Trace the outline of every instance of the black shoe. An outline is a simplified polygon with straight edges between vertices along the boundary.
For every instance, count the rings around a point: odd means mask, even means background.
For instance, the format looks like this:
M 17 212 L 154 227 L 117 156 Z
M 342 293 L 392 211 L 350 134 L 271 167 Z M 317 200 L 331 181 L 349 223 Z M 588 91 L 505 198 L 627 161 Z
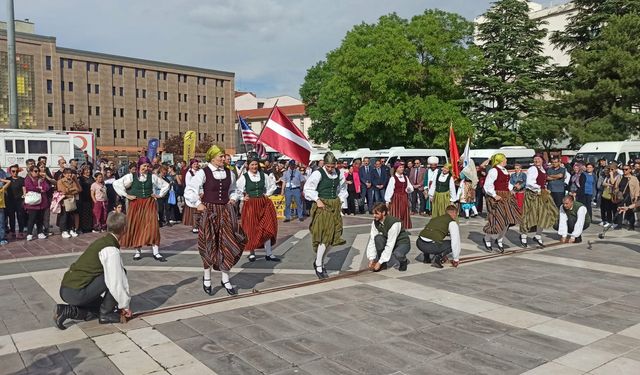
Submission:
M 496 240 L 497 250 L 498 253 L 504 253 L 505 250 L 503 244 L 502 244 Z
M 490 252 L 493 251 L 492 245 L 491 242 L 483 241 L 484 245 L 486 250 Z
M 431 259 L 429 255 L 423 253 L 423 264 L 426 264 L 431 263 Z
M 326 278 L 325 275 L 325 270 L 323 266 L 322 271 L 319 272 L 317 269 L 315 262 L 313 264 L 313 268 L 316 275 L 319 279 L 323 279 Z
M 575 238 L 574 243 L 580 243 L 582 242 L 582 238 L 583 237 L 579 236 Z
M 141 258 L 141 253 L 136 252 L 133 257 L 133 260 L 136 261 L 140 260 Z
M 536 237 L 534 237 L 535 242 L 537 243 L 539 247 L 544 247 L 544 245 L 541 239 L 540 239 Z
M 266 261 L 279 262 L 282 260 L 272 255 L 268 255 L 264 257 Z
M 236 295 L 238 294 L 236 290 L 232 285 L 231 288 L 227 288 L 225 283 L 221 281 L 221 285 L 222 285 L 229 295 Z M 229 284 L 231 285 L 230 282 Z
M 527 240 L 528 239 L 524 238 L 520 237 L 520 241 L 521 245 L 523 248 L 527 248 L 528 247 Z
M 206 281 L 203 276 L 203 289 L 205 293 L 209 295 L 213 295 L 212 290 L 212 286 L 210 285 L 207 287 L 204 283 L 204 281 Z M 208 281 L 210 281 L 209 279 Z
M 158 253 L 153 256 L 156 261 L 162 262 L 166 262 L 167 260 L 162 255 Z
M 292 220 L 288 219 L 283 220 L 284 223 L 290 222 Z
M 408 260 L 403 260 L 405 261 L 400 261 L 399 264 L 398 271 L 403 272 L 407 270 L 408 264 Z
M 299 220 L 301 222 L 303 222 L 305 219 L 305 217 L 300 217 Z
M 115 311 L 117 312 L 102 313 L 102 311 L 99 316 L 99 324 L 103 324 L 120 323 L 120 316 L 119 312 Z
M 255 254 L 251 254 L 248 256 L 248 260 L 251 262 L 253 262 L 257 259 L 256 258 Z
M 433 258 L 431 265 L 431 266 L 435 268 L 443 268 L 442 261 L 442 260 L 441 256 L 437 255 Z
M 54 317 L 53 317 L 55 325 L 61 330 L 65 330 L 66 328 L 64 325 L 65 320 L 69 319 L 74 318 L 76 314 L 75 307 L 70 305 L 62 304 L 57 304 L 54 313 Z

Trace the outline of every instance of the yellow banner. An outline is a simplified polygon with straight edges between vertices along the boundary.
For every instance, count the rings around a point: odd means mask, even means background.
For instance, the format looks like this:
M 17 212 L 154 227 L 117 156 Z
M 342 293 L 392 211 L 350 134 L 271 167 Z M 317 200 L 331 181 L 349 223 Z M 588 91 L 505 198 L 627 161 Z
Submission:
M 26 91 L 25 78 L 22 76 L 18 76 L 16 77 L 17 89 L 17 94 L 20 95 L 25 95 Z
M 195 157 L 196 141 L 196 132 L 191 130 L 186 132 L 184 136 L 184 144 L 183 159 L 187 162 Z
M 273 195 L 268 197 L 270 198 L 270 199 L 274 205 L 275 210 L 276 210 L 277 219 L 284 219 L 285 217 L 285 210 L 286 206 L 285 197 L 282 195 Z M 291 209 L 294 210 L 296 209 L 296 205 L 294 201 L 292 201 L 291 204 Z

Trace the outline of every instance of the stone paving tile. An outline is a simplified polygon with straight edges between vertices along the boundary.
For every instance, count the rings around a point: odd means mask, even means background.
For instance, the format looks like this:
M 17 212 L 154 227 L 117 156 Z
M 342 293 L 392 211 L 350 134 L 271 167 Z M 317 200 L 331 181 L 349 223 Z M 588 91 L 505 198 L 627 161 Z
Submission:
M 237 334 L 231 329 L 227 329 L 225 330 L 220 330 L 206 334 L 205 336 L 209 339 L 216 345 L 222 348 L 230 353 L 236 353 L 245 349 L 253 347 L 255 344 L 251 341 Z
M 104 357 L 104 354 L 92 340 L 88 339 L 79 340 L 58 345 L 58 349 L 69 364 L 74 367 L 82 363 L 87 360 L 100 358 Z
M 9 354 L 0 356 L 0 361 L 2 373 L 9 374 L 21 375 L 26 374 L 25 367 L 21 355 L 18 353 L 13 353 Z
M 228 354 L 216 357 L 209 357 L 199 360 L 204 364 L 210 368 L 215 370 L 218 374 L 231 375 L 258 375 L 262 373 L 244 360 L 234 354 Z
M 526 330 L 521 330 L 495 339 L 492 341 L 498 343 L 546 360 L 551 361 L 567 353 L 580 348 L 580 345 L 540 334 Z
M 315 333 L 311 333 L 293 338 L 293 341 L 298 343 L 316 353 L 326 356 L 333 355 L 348 350 L 352 350 L 372 343 L 373 342 L 361 338 L 336 328 L 330 328 L 323 331 L 322 334 Z
M 473 349 L 467 349 L 451 354 L 444 358 L 465 363 L 472 365 L 478 372 L 488 374 L 520 374 L 525 371 L 525 369 L 511 362 L 507 362 L 496 357 Z
M 368 346 L 359 349 L 340 353 L 329 358 L 336 363 L 360 373 L 374 375 L 382 375 L 391 374 L 395 370 L 386 365 L 384 356 L 380 358 L 380 351 L 372 349 L 373 348 Z
M 344 375 L 356 375 L 360 373 L 354 371 L 335 362 L 325 358 L 308 363 L 302 365 L 301 368 L 311 374 L 318 375 L 333 375 L 337 374 Z
M 154 326 L 159 332 L 168 337 L 173 341 L 178 341 L 183 339 L 195 337 L 201 334 L 188 326 L 181 321 L 176 321 L 174 322 L 170 322 L 157 325 Z
M 293 339 L 286 339 L 282 340 L 274 341 L 263 344 L 267 349 L 283 359 L 299 366 L 304 363 L 313 361 L 321 357 L 318 354 L 307 348 Z
M 72 374 L 72 368 L 66 360 L 65 358 L 76 357 L 80 354 L 78 349 L 67 349 L 67 353 L 63 354 L 54 346 L 49 346 L 25 351 L 20 353 L 21 356 L 28 373 L 53 374 Z
M 292 364 L 270 351 L 263 347 L 257 347 L 238 352 L 236 355 L 259 371 L 266 374 L 270 374 L 278 372 L 287 368 L 291 368 Z

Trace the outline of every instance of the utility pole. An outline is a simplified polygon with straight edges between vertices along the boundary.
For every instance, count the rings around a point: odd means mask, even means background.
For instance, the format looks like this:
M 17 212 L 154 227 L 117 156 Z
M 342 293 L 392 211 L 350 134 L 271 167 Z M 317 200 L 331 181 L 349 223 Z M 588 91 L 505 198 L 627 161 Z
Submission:
M 18 129 L 17 91 L 16 72 L 16 59 L 15 36 L 14 4 L 13 0 L 7 0 L 7 48 L 8 74 L 9 98 L 9 124 L 11 129 Z

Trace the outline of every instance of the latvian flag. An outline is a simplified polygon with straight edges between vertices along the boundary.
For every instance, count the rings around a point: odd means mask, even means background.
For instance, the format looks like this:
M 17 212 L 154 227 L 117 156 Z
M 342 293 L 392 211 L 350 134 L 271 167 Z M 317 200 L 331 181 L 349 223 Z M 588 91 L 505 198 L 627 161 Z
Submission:
M 267 156 L 265 148 L 258 140 L 258 136 L 250 127 L 242 117 L 238 116 L 242 134 L 243 143 L 250 144 L 254 146 L 254 151 L 262 158 Z
M 286 156 L 305 165 L 309 164 L 312 147 L 308 140 L 299 128 L 276 106 L 270 116 L 260 136 L 258 141 L 267 145 Z

